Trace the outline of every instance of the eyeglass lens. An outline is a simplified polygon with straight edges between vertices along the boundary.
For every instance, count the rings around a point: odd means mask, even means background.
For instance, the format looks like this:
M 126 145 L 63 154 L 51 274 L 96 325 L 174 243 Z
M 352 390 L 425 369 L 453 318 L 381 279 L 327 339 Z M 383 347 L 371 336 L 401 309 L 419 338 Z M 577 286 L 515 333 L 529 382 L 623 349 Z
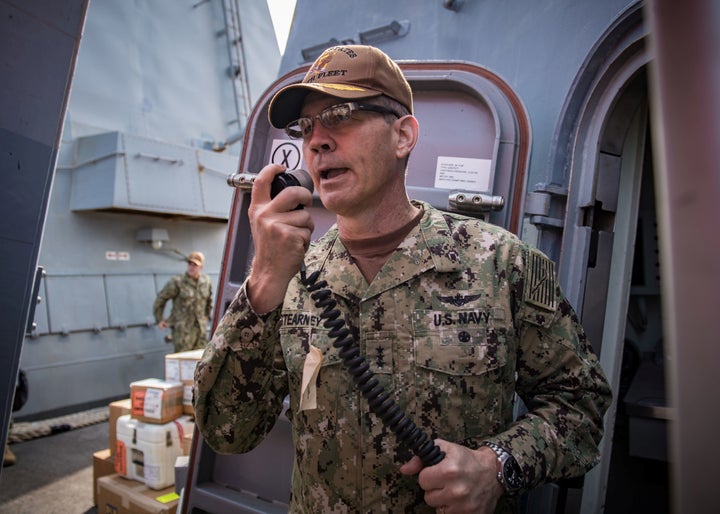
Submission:
M 287 134 L 291 137 L 296 138 L 304 138 L 310 135 L 312 132 L 314 121 L 317 118 L 325 128 L 333 128 L 350 119 L 353 112 L 359 110 L 363 110 L 376 112 L 393 114 L 397 117 L 398 115 L 390 110 L 380 106 L 372 105 L 363 105 L 352 102 L 334 105 L 325 109 L 316 115 L 308 117 L 302 117 L 288 124 L 285 129 Z

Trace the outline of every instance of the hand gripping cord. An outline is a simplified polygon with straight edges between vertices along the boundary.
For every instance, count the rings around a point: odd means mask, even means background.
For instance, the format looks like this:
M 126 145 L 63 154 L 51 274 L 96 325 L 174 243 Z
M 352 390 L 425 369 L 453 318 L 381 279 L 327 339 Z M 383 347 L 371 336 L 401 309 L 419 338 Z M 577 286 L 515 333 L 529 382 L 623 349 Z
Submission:
M 435 444 L 400 408 L 380 384 L 361 353 L 358 345 L 337 308 L 337 301 L 332 297 L 332 293 L 327 287 L 327 282 L 323 280 L 318 282 L 320 271 L 315 271 L 308 278 L 304 264 L 301 270 L 301 280 L 311 294 L 317 308 L 322 309 L 320 316 L 324 321 L 324 327 L 330 329 L 329 335 L 333 340 L 333 346 L 338 349 L 340 358 L 363 396 L 367 401 L 372 412 L 378 416 L 386 426 L 392 430 L 400 443 L 408 448 L 421 459 L 425 466 L 431 466 L 442 461 L 445 455 Z

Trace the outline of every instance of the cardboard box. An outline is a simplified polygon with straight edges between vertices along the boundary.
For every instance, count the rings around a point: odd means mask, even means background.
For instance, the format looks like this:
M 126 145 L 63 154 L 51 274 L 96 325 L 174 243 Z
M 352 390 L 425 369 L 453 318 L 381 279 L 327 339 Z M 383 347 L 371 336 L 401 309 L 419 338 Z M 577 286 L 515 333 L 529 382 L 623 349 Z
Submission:
M 182 352 L 165 355 L 165 380 L 170 381 L 179 381 L 183 383 L 183 414 L 194 415 L 194 411 L 192 403 L 192 388 L 194 381 L 194 375 L 195 369 L 202 356 L 204 350 L 201 349 Z
M 183 442 L 185 434 L 194 430 L 194 424 L 191 418 L 185 415 L 165 424 L 145 423 L 128 415 L 124 415 L 117 419 L 117 445 L 115 461 L 115 471 L 122 476 L 145 483 L 149 488 L 159 490 L 174 484 L 174 465 L 177 457 L 183 455 Z
M 170 354 L 165 355 L 165 379 L 169 381 L 179 381 L 185 383 L 193 383 L 195 368 L 202 356 L 204 350 L 200 349 Z
M 98 451 L 93 454 L 93 505 L 97 505 L 97 482 L 99 478 L 110 475 L 115 474 L 115 458 L 110 449 L 107 449 Z
M 172 486 L 162 490 L 152 490 L 140 482 L 126 479 L 116 474 L 99 478 L 97 482 L 97 495 L 98 499 L 97 510 L 98 514 L 176 514 L 179 497 Z
M 151 378 L 130 383 L 131 395 L 131 417 L 147 423 L 165 424 L 183 415 L 183 383 Z
M 124 399 L 109 403 L 109 421 L 108 425 L 109 439 L 109 448 L 111 455 L 115 456 L 116 446 L 116 425 L 118 417 L 131 413 L 131 398 Z

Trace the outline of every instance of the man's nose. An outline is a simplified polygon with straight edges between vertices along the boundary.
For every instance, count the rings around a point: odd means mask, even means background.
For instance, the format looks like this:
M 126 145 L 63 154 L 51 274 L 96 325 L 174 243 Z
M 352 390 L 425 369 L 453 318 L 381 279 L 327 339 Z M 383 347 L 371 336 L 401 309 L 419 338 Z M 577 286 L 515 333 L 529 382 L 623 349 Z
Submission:
M 310 133 L 305 139 L 307 147 L 312 151 L 331 151 L 334 147 L 334 140 L 331 134 L 331 130 L 327 128 L 318 121 L 320 120 L 314 120 Z

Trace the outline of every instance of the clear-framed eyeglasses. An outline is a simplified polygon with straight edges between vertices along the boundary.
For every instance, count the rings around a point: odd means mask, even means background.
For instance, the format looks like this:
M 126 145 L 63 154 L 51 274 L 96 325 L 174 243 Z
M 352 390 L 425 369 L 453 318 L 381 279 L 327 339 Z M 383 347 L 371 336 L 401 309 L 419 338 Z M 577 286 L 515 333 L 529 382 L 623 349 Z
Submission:
M 353 112 L 358 111 L 367 111 L 393 115 L 398 118 L 400 117 L 397 113 L 383 106 L 368 104 L 362 104 L 354 102 L 348 102 L 331 106 L 325 109 L 318 114 L 310 117 L 301 117 L 289 123 L 285 128 L 286 133 L 292 138 L 297 139 L 306 138 L 312 133 L 314 122 L 317 118 L 325 128 L 331 129 L 351 119 Z

